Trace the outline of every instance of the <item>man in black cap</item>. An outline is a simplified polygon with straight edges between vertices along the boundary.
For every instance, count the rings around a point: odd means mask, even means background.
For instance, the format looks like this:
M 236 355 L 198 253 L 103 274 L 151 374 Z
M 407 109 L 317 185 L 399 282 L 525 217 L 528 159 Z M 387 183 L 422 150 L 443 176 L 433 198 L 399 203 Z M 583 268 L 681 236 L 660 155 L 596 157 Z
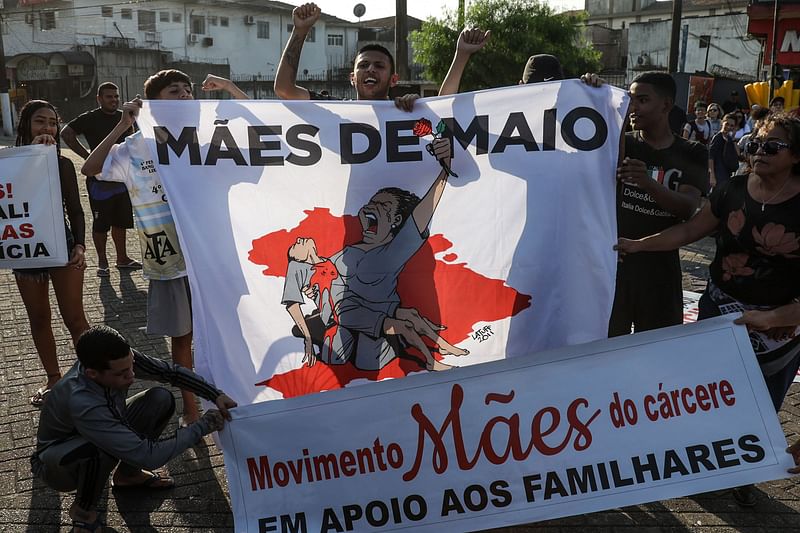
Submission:
M 552 81 L 564 79 L 564 73 L 560 62 L 558 58 L 549 54 L 537 54 L 531 56 L 528 60 L 524 69 L 522 78 L 518 84 L 523 84 Z
M 535 83 L 562 80 L 565 78 L 561 63 L 556 56 L 549 54 L 535 54 L 530 57 L 525 66 L 520 84 Z M 586 73 L 580 76 L 580 80 L 588 85 L 595 87 L 600 87 L 606 82 L 596 74 L 592 73 Z
M 771 113 L 779 113 L 784 111 L 785 101 L 784 97 L 780 96 L 775 96 L 770 100 L 769 105 L 769 109 Z
M 476 27 L 464 30 L 460 35 L 455 56 L 439 92 L 439 96 L 457 94 L 462 75 L 472 54 L 483 48 L 491 36 L 490 31 L 484 31 Z M 520 84 L 534 83 L 561 80 L 565 78 L 561 63 L 557 57 L 550 54 L 535 54 L 530 57 L 525 66 Z M 588 85 L 599 87 L 605 83 L 603 79 L 592 73 L 586 73 L 579 78 Z
M 740 110 L 742 106 L 739 100 L 739 94 L 737 90 L 732 90 L 729 99 L 722 103 L 722 107 L 724 114 L 732 113 L 732 112 Z

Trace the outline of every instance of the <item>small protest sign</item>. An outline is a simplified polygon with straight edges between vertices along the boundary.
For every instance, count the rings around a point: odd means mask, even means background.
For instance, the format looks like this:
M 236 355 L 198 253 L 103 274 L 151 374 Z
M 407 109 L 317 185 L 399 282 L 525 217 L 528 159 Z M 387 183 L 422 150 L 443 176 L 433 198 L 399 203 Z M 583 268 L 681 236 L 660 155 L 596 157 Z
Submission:
M 67 263 L 68 257 L 57 155 L 55 146 L 31 145 L 0 150 L 0 268 L 36 268 L 62 266 Z

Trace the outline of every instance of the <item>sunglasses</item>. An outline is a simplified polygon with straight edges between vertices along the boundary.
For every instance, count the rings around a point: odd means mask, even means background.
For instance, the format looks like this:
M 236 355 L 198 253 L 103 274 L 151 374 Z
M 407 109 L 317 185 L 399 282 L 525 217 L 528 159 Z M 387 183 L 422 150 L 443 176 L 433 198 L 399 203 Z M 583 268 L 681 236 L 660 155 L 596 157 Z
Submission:
M 775 155 L 782 149 L 790 148 L 790 145 L 784 142 L 775 140 L 770 140 L 766 141 L 749 141 L 744 148 L 749 155 L 755 155 L 759 150 L 763 148 L 764 153 L 768 155 Z

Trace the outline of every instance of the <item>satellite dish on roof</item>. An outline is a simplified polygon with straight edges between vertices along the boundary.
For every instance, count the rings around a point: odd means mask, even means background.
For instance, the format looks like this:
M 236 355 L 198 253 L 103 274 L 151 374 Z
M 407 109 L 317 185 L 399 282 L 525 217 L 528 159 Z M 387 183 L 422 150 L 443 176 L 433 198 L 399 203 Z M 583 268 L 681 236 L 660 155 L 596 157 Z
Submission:
M 359 3 L 354 6 L 353 12 L 354 16 L 355 16 L 360 19 L 365 13 L 366 12 L 366 8 L 363 4 Z

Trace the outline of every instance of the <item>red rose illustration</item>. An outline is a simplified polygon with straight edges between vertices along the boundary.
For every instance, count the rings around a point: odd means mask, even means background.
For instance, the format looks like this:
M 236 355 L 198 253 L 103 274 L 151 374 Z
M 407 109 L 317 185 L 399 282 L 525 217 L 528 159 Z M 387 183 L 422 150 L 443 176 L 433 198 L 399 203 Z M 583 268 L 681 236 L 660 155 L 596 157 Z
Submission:
M 722 261 L 723 277 L 723 281 L 729 281 L 732 277 L 749 276 L 754 274 L 754 270 L 746 265 L 750 255 L 743 253 L 738 253 L 725 256 Z
M 744 225 L 745 221 L 745 217 L 742 209 L 735 211 L 730 213 L 727 221 L 728 229 L 734 236 L 738 236 L 742 229 Z
M 756 249 L 761 253 L 771 256 L 778 255 L 788 255 L 796 251 L 800 248 L 800 242 L 798 242 L 798 236 L 793 232 L 787 232 L 785 226 L 771 222 L 764 225 L 760 232 L 754 227 L 752 231 L 754 240 L 757 245 Z
M 433 129 L 431 121 L 425 118 L 421 118 L 414 123 L 413 130 L 414 135 L 419 137 L 423 137 L 432 133 Z

